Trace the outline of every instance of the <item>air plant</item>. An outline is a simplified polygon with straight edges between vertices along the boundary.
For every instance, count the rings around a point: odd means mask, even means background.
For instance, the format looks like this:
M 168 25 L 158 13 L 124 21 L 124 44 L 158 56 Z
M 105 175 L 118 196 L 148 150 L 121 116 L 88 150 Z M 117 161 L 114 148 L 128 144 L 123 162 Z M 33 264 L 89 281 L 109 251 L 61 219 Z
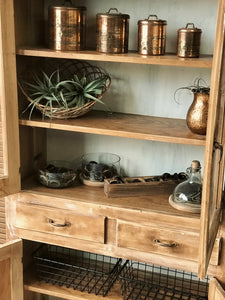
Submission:
M 33 83 L 23 81 L 23 85 L 25 86 L 29 97 L 32 101 L 28 106 L 25 111 L 30 108 L 29 118 L 31 118 L 34 108 L 40 105 L 44 105 L 43 116 L 46 109 L 50 110 L 51 114 L 57 111 L 67 109 L 74 107 L 78 108 L 83 106 L 87 103 L 91 101 L 96 101 L 104 105 L 106 105 L 98 97 L 101 95 L 104 88 L 107 80 L 109 79 L 109 75 L 103 75 L 96 79 L 90 80 L 84 75 L 80 79 L 75 73 L 72 79 L 66 80 L 61 80 L 60 75 L 59 68 L 49 76 L 43 71 L 42 72 L 43 78 L 40 78 L 37 74 L 33 74 Z
M 199 78 L 198 78 L 194 81 L 193 85 L 181 87 L 177 89 L 176 90 L 174 94 L 174 99 L 177 103 L 178 102 L 176 98 L 177 92 L 181 90 L 188 90 L 192 92 L 193 93 L 198 93 L 205 94 L 209 95 L 210 93 L 210 88 L 203 79 Z

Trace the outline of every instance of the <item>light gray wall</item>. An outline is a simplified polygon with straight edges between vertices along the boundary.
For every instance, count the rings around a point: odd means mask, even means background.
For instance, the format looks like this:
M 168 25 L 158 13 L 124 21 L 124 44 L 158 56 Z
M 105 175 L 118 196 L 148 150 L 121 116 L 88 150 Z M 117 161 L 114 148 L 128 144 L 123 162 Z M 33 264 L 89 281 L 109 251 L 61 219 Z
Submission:
M 175 118 L 185 119 L 188 108 L 192 101 L 192 95 L 186 92 L 179 94 L 179 103 L 174 101 L 174 93 L 177 88 L 192 84 L 195 78 L 202 77 L 209 85 L 211 71 L 206 69 L 160 66 L 97 62 L 92 63 L 104 68 L 112 76 L 112 84 L 102 100 L 114 111 Z M 85 153 L 92 152 L 109 152 L 118 154 L 121 158 L 121 168 L 124 174 L 129 176 L 161 174 L 165 172 L 179 172 L 185 170 L 193 159 L 199 159 L 203 166 L 204 158 L 204 147 L 182 145 L 103 136 L 48 130 L 48 159 L 73 160 Z M 95 14 L 105 12 L 111 7 L 117 7 L 119 11 L 130 15 L 129 49 L 134 51 L 137 47 L 137 20 L 148 18 L 148 14 L 157 14 L 159 18 L 167 20 L 167 52 L 175 52 L 177 29 L 185 26 L 187 22 L 193 22 L 195 26 L 202 29 L 201 53 L 212 54 L 213 48 L 217 8 L 216 1 L 208 0 L 133 0 L 126 1 L 112 0 L 101 0 L 73 1 L 74 4 L 87 6 L 87 27 L 88 33 L 87 42 L 90 47 L 95 45 Z M 61 2 L 59 1 L 48 1 L 48 4 Z M 100 105 L 95 106 L 99 109 L 103 109 Z

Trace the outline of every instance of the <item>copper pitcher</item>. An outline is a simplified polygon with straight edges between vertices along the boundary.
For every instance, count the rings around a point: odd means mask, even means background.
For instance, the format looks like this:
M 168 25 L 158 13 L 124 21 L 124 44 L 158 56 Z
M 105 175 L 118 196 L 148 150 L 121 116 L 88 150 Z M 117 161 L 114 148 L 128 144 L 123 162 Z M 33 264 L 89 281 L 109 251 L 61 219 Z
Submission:
M 193 92 L 194 96 L 194 99 L 187 113 L 186 121 L 189 128 L 193 133 L 204 135 L 206 134 L 207 123 L 208 115 L 208 110 L 209 94 L 205 93 L 195 92 Z

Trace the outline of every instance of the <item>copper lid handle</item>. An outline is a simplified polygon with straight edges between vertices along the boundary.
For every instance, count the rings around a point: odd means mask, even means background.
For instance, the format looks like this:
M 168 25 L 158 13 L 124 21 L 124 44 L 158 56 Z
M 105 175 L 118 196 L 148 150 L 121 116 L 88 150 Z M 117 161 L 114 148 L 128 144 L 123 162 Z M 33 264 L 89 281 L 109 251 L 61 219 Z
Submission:
M 150 20 L 150 18 L 155 18 L 157 21 L 158 19 L 157 15 L 152 15 L 151 13 L 148 17 L 148 20 Z
M 110 13 L 112 10 L 117 11 L 115 12 L 119 14 L 119 12 L 117 8 L 110 8 L 107 13 L 107 14 L 111 14 Z
M 64 0 L 63 6 L 66 6 L 67 1 L 68 2 L 69 6 L 73 6 L 73 4 L 71 0 Z
M 195 28 L 194 23 L 187 23 L 186 28 L 188 28 L 188 26 L 192 26 L 192 28 Z

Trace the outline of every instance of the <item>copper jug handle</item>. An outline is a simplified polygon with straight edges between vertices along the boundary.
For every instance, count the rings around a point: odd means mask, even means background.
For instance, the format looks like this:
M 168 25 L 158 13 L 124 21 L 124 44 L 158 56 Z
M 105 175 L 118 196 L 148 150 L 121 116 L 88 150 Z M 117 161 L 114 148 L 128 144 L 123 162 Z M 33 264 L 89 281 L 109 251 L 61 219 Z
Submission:
M 119 14 L 119 12 L 117 8 L 110 8 L 107 13 L 107 14 L 111 14 L 109 13 L 113 10 L 117 11 L 115 12 Z
M 157 21 L 158 19 L 157 15 L 152 15 L 151 13 L 148 17 L 148 21 L 151 17 L 154 17 Z
M 187 27 L 191 25 L 193 29 L 194 27 L 195 29 L 195 27 L 194 23 L 187 23 L 186 28 L 189 28 Z

